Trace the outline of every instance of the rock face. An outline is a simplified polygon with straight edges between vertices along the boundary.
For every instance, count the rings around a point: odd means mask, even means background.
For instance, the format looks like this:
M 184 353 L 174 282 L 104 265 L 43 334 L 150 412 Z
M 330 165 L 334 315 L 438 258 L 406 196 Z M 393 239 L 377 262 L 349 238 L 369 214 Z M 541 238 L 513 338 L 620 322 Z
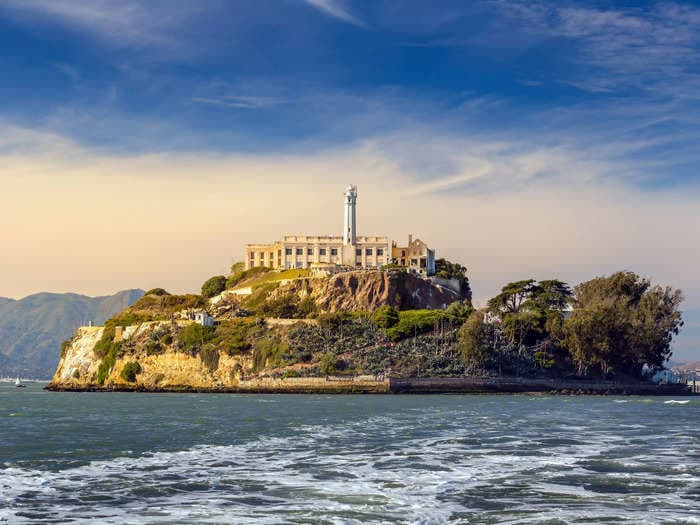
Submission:
M 444 308 L 451 303 L 463 298 L 452 290 L 438 286 L 416 275 L 402 272 L 375 272 L 359 271 L 338 274 L 325 279 L 312 279 L 304 283 L 291 283 L 286 286 L 297 287 L 301 295 L 308 294 L 314 301 L 321 312 L 333 312 L 362 310 L 371 311 L 381 306 L 389 305 L 399 309 L 433 309 Z
M 353 271 L 320 278 L 272 279 L 258 283 L 249 295 L 223 294 L 208 301 L 197 295 L 149 294 L 108 321 L 106 327 L 82 327 L 65 347 L 49 388 L 61 390 L 121 389 L 168 390 L 331 392 L 339 391 L 386 392 L 389 382 L 383 377 L 388 365 L 402 350 L 394 344 L 404 336 L 376 330 L 366 314 L 344 321 L 339 315 L 321 318 L 321 314 L 358 311 L 371 312 L 380 306 L 392 306 L 399 310 L 426 310 L 414 313 L 412 334 L 438 330 L 443 338 L 445 329 L 454 329 L 441 310 L 462 297 L 454 291 L 413 274 L 396 271 Z M 217 321 L 216 326 L 203 327 L 195 322 L 191 314 L 195 309 L 206 309 Z M 276 310 L 262 308 L 275 304 L 284 306 Z M 305 313 L 298 305 L 304 303 L 308 308 Z

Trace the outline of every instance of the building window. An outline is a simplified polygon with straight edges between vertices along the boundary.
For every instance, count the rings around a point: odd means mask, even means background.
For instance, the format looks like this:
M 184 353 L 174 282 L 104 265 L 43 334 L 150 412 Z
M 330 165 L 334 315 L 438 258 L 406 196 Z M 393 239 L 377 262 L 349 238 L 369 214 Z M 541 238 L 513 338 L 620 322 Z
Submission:
M 286 248 L 285 251 L 285 255 L 290 255 L 288 256 L 292 255 L 292 249 L 290 248 Z
M 281 252 L 282 254 L 281 250 L 278 250 L 278 258 L 281 257 Z
M 307 255 L 309 256 L 313 256 L 313 248 L 309 248 L 308 250 L 307 248 Z
M 377 256 L 383 256 L 383 249 L 381 248 L 377 248 L 376 253 Z
M 301 248 L 296 248 L 296 255 L 301 256 L 299 255 L 303 255 L 303 249 Z
M 362 254 L 362 250 L 360 249 L 356 249 L 356 256 L 361 256 Z
M 336 256 L 338 255 L 338 249 L 336 248 L 331 248 L 331 255 Z
M 365 255 L 370 256 L 374 253 L 373 252 L 372 248 L 366 248 L 365 251 Z
M 406 251 L 404 250 L 402 250 L 401 255 L 403 257 L 407 256 L 406 255 Z
M 297 269 L 299 269 L 303 268 L 303 263 L 301 261 L 297 261 L 296 266 Z
M 321 256 L 325 256 L 326 254 L 326 248 L 320 248 L 319 251 L 319 255 Z

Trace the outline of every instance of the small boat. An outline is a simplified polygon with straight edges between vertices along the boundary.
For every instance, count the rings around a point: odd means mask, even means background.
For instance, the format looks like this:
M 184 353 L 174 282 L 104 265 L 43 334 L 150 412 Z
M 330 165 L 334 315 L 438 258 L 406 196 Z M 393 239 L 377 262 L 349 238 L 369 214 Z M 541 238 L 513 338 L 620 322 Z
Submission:
M 15 386 L 19 388 L 24 388 L 27 386 L 23 384 L 22 383 L 19 377 L 17 377 L 15 381 Z

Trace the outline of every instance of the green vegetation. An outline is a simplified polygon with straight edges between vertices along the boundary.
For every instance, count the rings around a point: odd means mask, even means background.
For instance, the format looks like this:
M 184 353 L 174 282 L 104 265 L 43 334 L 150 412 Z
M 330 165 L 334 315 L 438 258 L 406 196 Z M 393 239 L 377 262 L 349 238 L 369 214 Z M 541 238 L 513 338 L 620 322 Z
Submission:
M 474 312 L 460 330 L 458 346 L 466 366 L 519 374 L 529 368 L 544 370 L 555 369 L 563 373 L 574 368 L 577 374 L 604 377 L 618 375 L 639 378 L 645 366 L 652 371 L 662 369 L 671 353 L 671 342 L 683 324 L 679 307 L 683 297 L 680 291 L 655 285 L 631 272 L 619 272 L 607 277 L 600 277 L 580 284 L 572 291 L 566 283 L 558 280 L 537 281 L 530 279 L 509 283 L 487 304 L 494 321 L 486 322 L 486 312 Z
M 289 346 L 287 342 L 282 340 L 279 336 L 269 336 L 258 339 L 255 343 L 253 354 L 254 371 L 258 372 L 267 367 L 273 368 L 281 366 L 285 364 L 291 364 L 291 359 L 289 359 Z
M 457 263 L 453 263 L 444 258 L 440 258 L 435 261 L 436 272 L 435 276 L 444 279 L 458 279 L 460 286 L 460 296 L 469 302 L 471 302 L 472 294 L 469 281 L 466 275 L 467 273 L 467 268 Z
M 308 278 L 311 274 L 310 270 L 306 269 L 290 269 L 281 271 L 277 271 L 264 267 L 254 267 L 248 270 L 241 271 L 231 275 L 227 280 L 226 289 L 241 287 L 251 287 L 254 289 L 259 286 L 268 283 L 276 282 L 284 280 L 303 279 Z
M 141 367 L 139 363 L 134 361 L 130 361 L 125 363 L 119 376 L 125 381 L 130 382 L 136 382 L 136 376 L 142 371 Z
M 120 344 L 116 342 L 110 342 L 106 350 L 98 369 L 97 378 L 97 382 L 101 385 L 103 384 L 111 371 L 113 369 L 117 359 L 122 354 L 122 349 Z
M 69 339 L 62 341 L 61 345 L 60 356 L 61 358 L 65 357 L 65 356 L 73 341 L 73 338 L 69 338 Z
M 214 329 L 214 337 L 210 340 L 214 346 L 221 349 L 230 355 L 240 354 L 249 350 L 253 347 L 250 339 L 255 338 L 257 325 L 255 319 L 245 318 L 240 319 L 226 320 L 220 322 Z
M 190 309 L 203 308 L 207 302 L 205 298 L 200 295 L 191 294 L 179 295 L 171 295 L 146 295 L 137 301 L 129 308 L 117 315 L 125 319 L 119 322 L 120 325 L 125 326 L 132 324 L 138 324 L 141 322 L 157 320 L 169 320 L 173 313 L 186 309 Z M 124 316 L 133 316 L 131 322 Z
M 480 369 L 485 366 L 493 349 L 494 337 L 494 325 L 487 323 L 485 319 L 485 313 L 482 311 L 474 311 L 469 317 L 459 330 L 458 337 L 458 348 L 465 365 L 471 369 Z
M 202 286 L 201 289 L 201 295 L 206 298 L 210 298 L 220 294 L 226 289 L 226 284 L 227 280 L 225 276 L 220 275 L 209 278 Z
M 161 288 L 153 288 L 145 293 L 144 296 L 152 295 L 157 296 L 163 296 L 170 295 L 165 289 Z
M 385 329 L 391 328 L 397 325 L 399 321 L 399 312 L 394 308 L 390 306 L 383 306 L 376 309 L 371 315 L 371 319 L 375 326 Z
M 178 335 L 178 345 L 179 349 L 187 353 L 194 355 L 199 352 L 203 345 L 209 342 L 214 338 L 215 332 L 215 327 L 208 327 L 195 323 L 191 323 L 183 328 Z
M 448 306 L 445 311 L 446 316 L 456 322 L 465 322 L 474 311 L 474 309 L 470 303 L 466 301 L 455 301 Z
M 226 281 L 226 289 L 237 287 L 236 286 L 240 283 L 253 277 L 270 272 L 272 269 L 265 267 L 255 267 L 245 270 L 243 263 L 235 263 L 231 269 L 231 274 Z
M 413 337 L 430 331 L 436 328 L 439 322 L 447 319 L 445 312 L 441 310 L 406 310 L 399 312 L 399 318 L 396 325 L 386 330 L 388 337 L 393 341 L 398 341 L 409 337 Z
M 214 348 L 207 347 L 201 349 L 199 353 L 200 358 L 203 363 L 208 369 L 210 373 L 214 372 L 218 369 L 219 363 L 219 354 L 218 350 Z
M 683 299 L 681 291 L 655 285 L 631 272 L 619 272 L 607 277 L 601 277 L 582 283 L 575 288 L 575 307 L 570 317 L 563 323 L 563 341 L 580 373 L 595 368 L 605 373 L 620 372 L 638 375 L 646 364 L 652 371 L 662 369 L 671 352 L 670 346 L 673 336 L 677 335 L 683 323 L 679 306 Z

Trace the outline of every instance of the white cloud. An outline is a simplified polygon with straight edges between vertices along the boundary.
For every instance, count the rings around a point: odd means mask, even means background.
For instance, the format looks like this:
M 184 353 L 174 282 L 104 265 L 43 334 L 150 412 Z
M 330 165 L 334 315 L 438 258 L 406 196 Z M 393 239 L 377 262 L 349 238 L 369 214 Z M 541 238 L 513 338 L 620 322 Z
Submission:
M 271 97 L 252 95 L 229 95 L 220 97 L 193 97 L 191 101 L 201 104 L 241 109 L 258 109 L 277 105 L 283 103 L 284 99 L 276 97 Z
M 323 13 L 329 16 L 356 26 L 365 28 L 367 27 L 366 23 L 351 13 L 345 6 L 342 0 L 302 0 L 307 4 L 317 9 Z
M 116 48 L 141 48 L 154 47 L 163 49 L 178 47 L 178 43 L 172 30 L 186 18 L 186 12 L 193 9 L 184 9 L 180 4 L 170 3 L 166 12 L 153 5 L 136 0 L 93 0 L 86 2 L 67 0 L 0 0 L 0 9 L 4 8 L 9 13 L 25 23 L 35 23 L 39 20 L 51 20 L 88 33 Z

